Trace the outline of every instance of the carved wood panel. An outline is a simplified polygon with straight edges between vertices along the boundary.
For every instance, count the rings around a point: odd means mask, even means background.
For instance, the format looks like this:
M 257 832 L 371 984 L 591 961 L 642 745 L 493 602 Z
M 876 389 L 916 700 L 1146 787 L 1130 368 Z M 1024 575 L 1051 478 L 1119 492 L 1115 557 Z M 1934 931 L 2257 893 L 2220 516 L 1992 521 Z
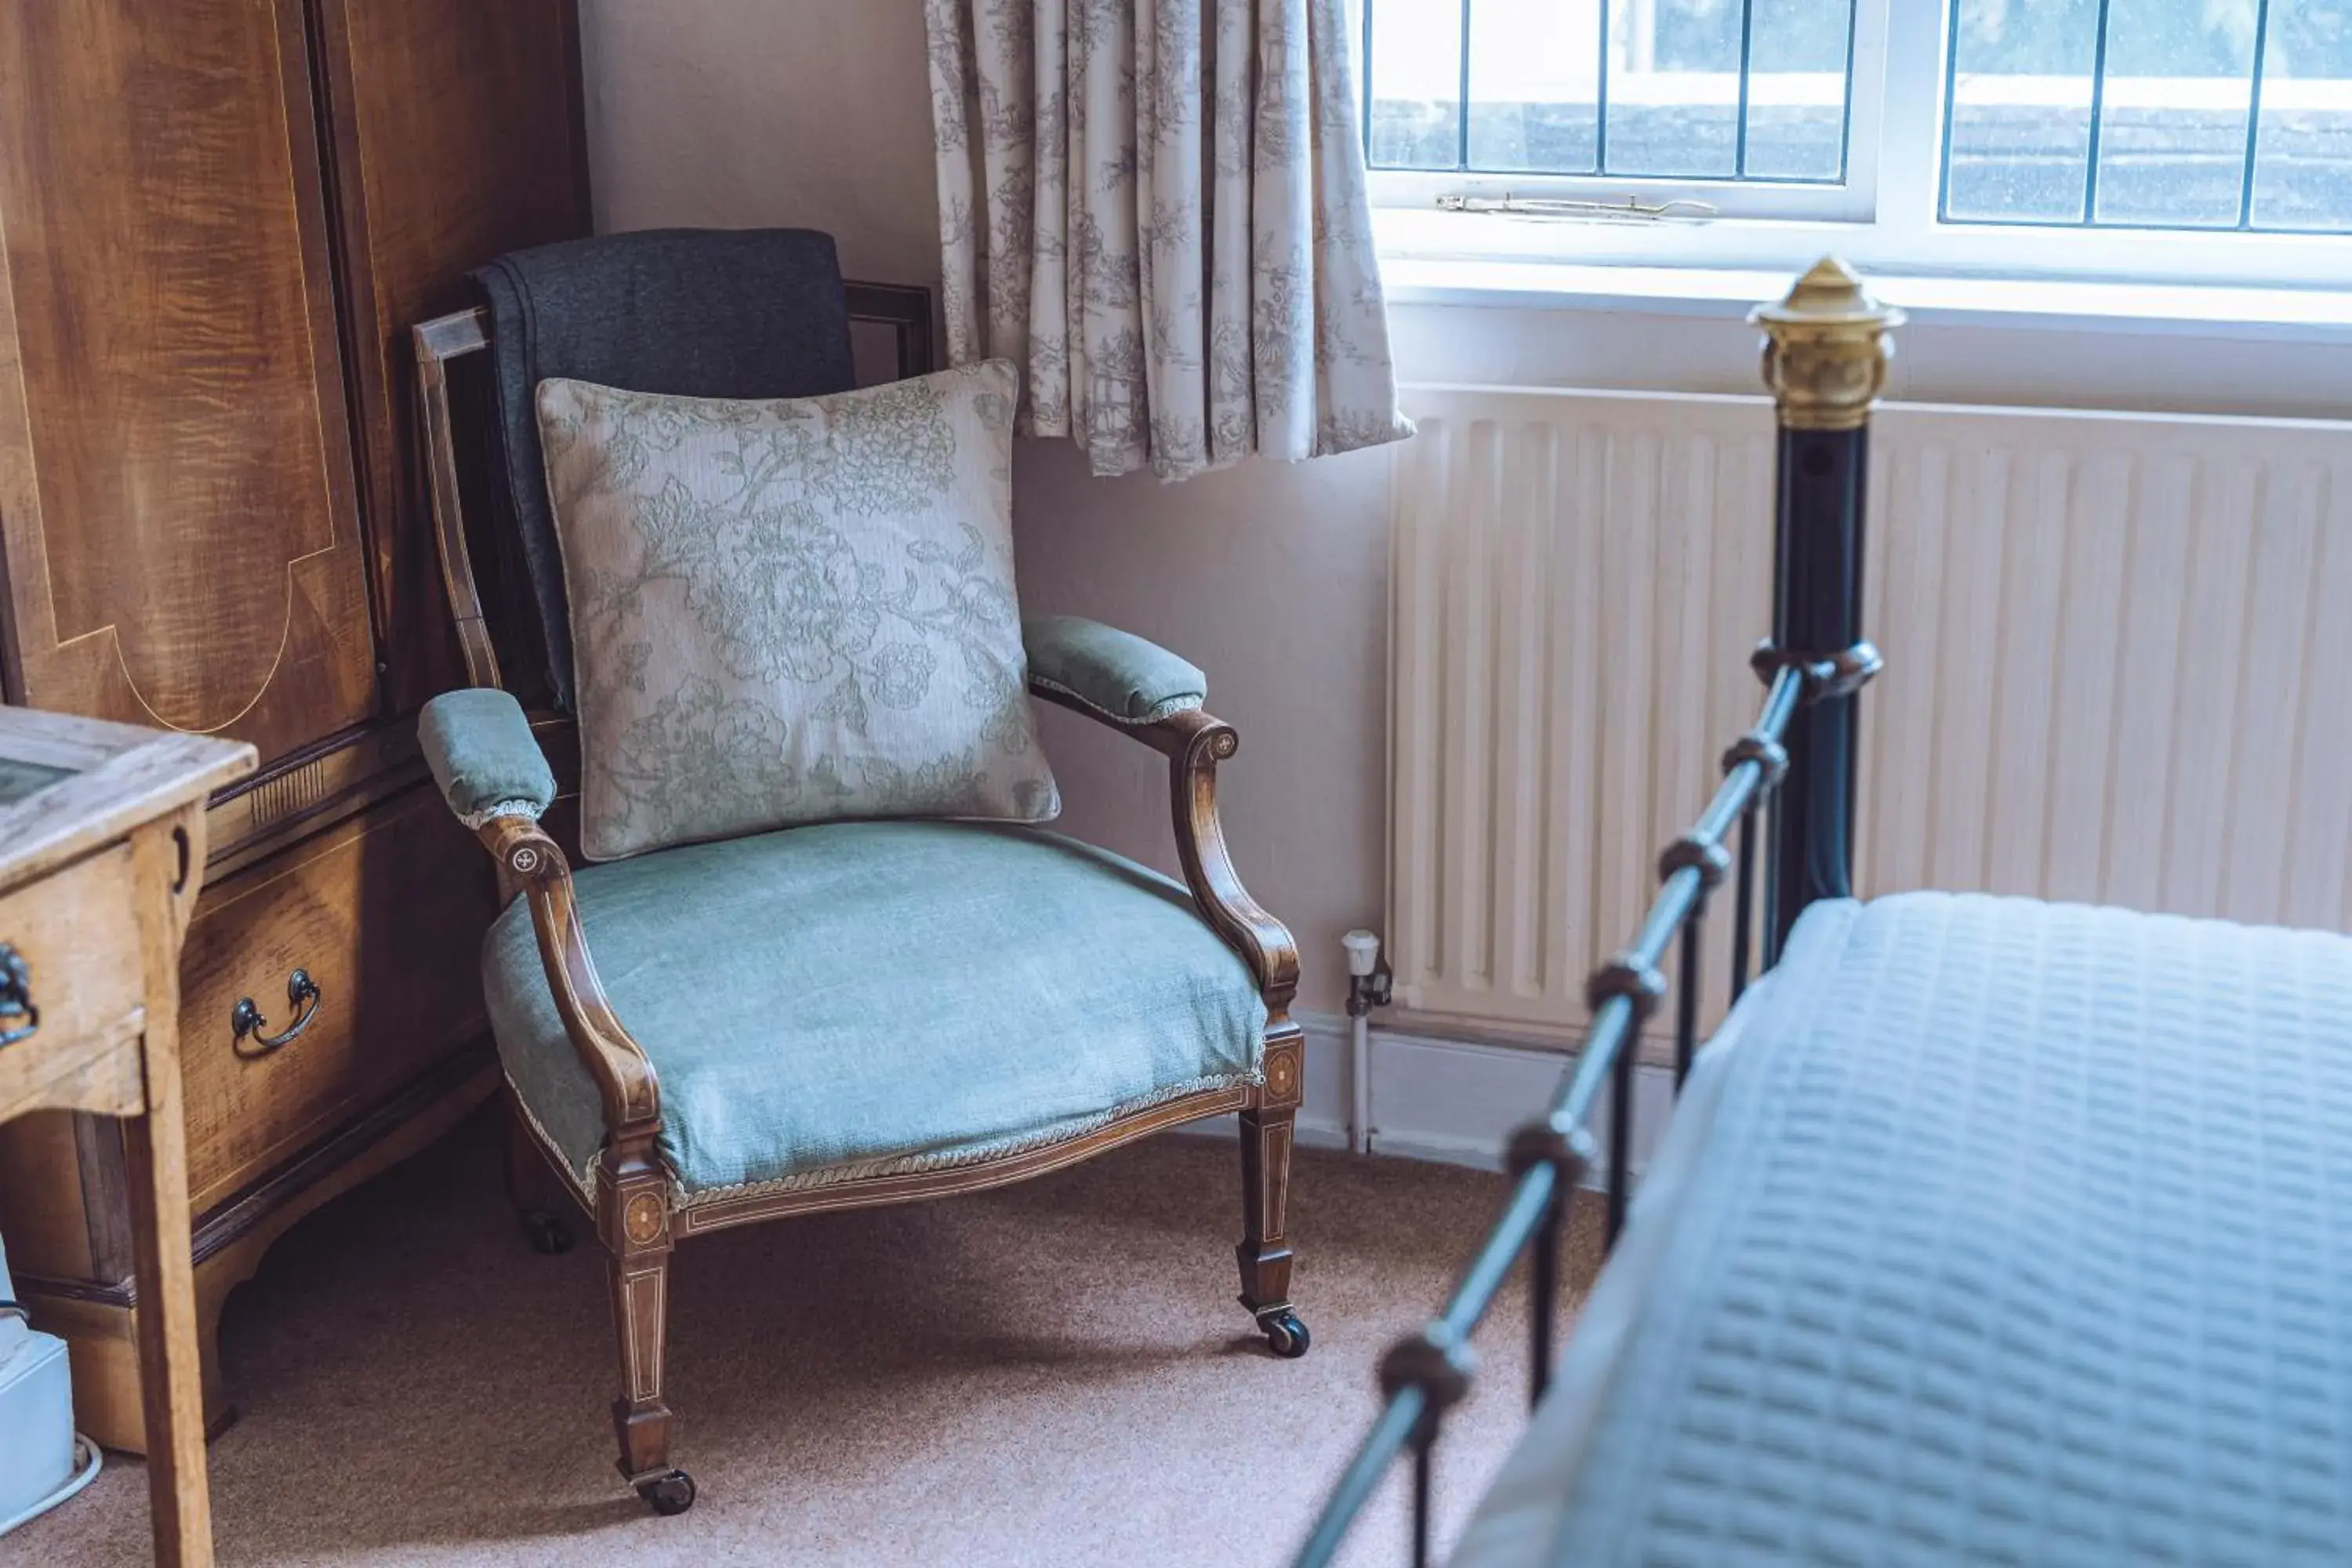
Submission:
M 359 407 L 360 466 L 373 526 L 380 623 L 390 630 L 388 679 L 393 707 L 404 712 L 438 690 L 467 683 L 436 563 L 414 423 L 413 326 L 473 303 L 465 273 L 509 251 L 583 236 L 591 231 L 574 0 L 313 0 L 321 22 L 323 68 L 345 246 L 342 260 L 350 308 L 348 351 Z
M 8 695 L 33 705 L 250 740 L 268 759 L 364 721 L 376 710 L 375 655 L 357 514 L 301 0 L 47 0 L 0 6 L 0 538 L 6 549 Z

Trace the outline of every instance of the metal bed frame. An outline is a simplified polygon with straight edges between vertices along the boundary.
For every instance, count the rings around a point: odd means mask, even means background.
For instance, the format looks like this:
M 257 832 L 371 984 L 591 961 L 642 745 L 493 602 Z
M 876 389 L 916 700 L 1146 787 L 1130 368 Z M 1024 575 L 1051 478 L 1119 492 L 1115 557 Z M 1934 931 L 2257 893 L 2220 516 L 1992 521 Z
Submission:
M 1882 668 L 1879 654 L 1861 635 L 1869 412 L 1883 385 L 1899 311 L 1873 301 L 1853 271 L 1831 258 L 1808 272 L 1780 304 L 1759 307 L 1749 319 L 1764 329 L 1763 375 L 1776 401 L 1779 433 L 1773 627 L 1750 661 L 1768 689 L 1756 722 L 1724 755 L 1724 780 L 1702 816 L 1660 856 L 1661 889 L 1631 944 L 1591 974 L 1585 991 L 1591 1016 L 1571 1070 L 1544 1115 L 1515 1131 L 1506 1151 L 1513 1184 L 1506 1205 L 1435 1321 L 1391 1346 L 1379 1366 L 1385 1407 L 1335 1488 L 1295 1563 L 1301 1568 L 1326 1565 L 1389 1468 L 1408 1447 L 1412 1454 L 1412 1563 L 1429 1563 L 1431 1462 L 1446 1413 L 1467 1394 L 1475 1368 L 1469 1342 L 1521 1254 L 1530 1254 L 1532 1405 L 1550 1382 L 1565 1199 L 1597 1160 L 1587 1120 L 1606 1084 L 1614 1130 L 1605 1162 L 1606 1243 L 1613 1247 L 1626 1216 L 1635 1040 L 1670 989 L 1660 964 L 1679 941 L 1674 1078 L 1678 1090 L 1696 1053 L 1701 931 L 1708 898 L 1735 870 L 1724 838 L 1737 827 L 1731 994 L 1736 1002 L 1749 980 L 1759 806 L 1771 803 L 1764 870 L 1762 966 L 1771 967 L 1798 916 L 1816 900 L 1850 897 L 1858 746 L 1857 691 Z

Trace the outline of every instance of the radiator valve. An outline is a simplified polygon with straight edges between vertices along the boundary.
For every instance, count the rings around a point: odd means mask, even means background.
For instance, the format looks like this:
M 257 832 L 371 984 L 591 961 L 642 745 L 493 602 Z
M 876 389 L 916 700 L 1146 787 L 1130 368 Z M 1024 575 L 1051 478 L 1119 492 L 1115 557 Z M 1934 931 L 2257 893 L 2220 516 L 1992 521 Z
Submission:
M 1381 953 L 1381 942 L 1376 932 L 1358 928 L 1348 932 L 1341 938 L 1347 955 L 1350 984 L 1346 1010 L 1350 1017 L 1366 1017 L 1374 1008 L 1389 1005 L 1392 998 L 1392 970 Z

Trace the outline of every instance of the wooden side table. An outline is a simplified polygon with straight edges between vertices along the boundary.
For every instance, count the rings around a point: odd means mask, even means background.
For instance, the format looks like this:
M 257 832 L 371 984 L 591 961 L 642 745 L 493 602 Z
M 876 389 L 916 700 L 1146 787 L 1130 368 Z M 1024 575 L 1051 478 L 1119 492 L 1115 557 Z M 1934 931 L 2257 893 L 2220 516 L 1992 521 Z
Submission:
M 210 793 L 252 770 L 257 753 L 245 744 L 0 706 L 0 1122 L 38 1110 L 72 1110 L 123 1118 L 140 1311 L 137 1316 L 156 1563 L 176 1568 L 212 1564 L 177 1023 L 181 945 L 205 868 L 205 805 Z

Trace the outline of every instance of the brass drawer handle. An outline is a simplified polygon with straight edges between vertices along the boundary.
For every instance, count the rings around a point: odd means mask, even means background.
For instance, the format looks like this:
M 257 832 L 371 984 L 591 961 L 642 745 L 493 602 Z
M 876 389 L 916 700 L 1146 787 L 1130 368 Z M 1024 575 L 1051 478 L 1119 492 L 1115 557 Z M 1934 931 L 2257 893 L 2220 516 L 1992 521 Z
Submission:
M 0 942 L 0 1048 L 16 1044 L 34 1035 L 39 1027 L 40 1012 L 32 1000 L 30 970 L 27 961 L 10 944 Z
M 289 1005 L 296 1010 L 293 1019 L 281 1033 L 272 1036 L 262 1033 L 268 1026 L 257 1005 L 248 996 L 240 998 L 232 1009 L 233 1051 L 243 1059 L 259 1059 L 297 1040 L 317 1015 L 321 994 L 320 987 L 304 968 L 297 968 L 289 975 L 288 987 Z

